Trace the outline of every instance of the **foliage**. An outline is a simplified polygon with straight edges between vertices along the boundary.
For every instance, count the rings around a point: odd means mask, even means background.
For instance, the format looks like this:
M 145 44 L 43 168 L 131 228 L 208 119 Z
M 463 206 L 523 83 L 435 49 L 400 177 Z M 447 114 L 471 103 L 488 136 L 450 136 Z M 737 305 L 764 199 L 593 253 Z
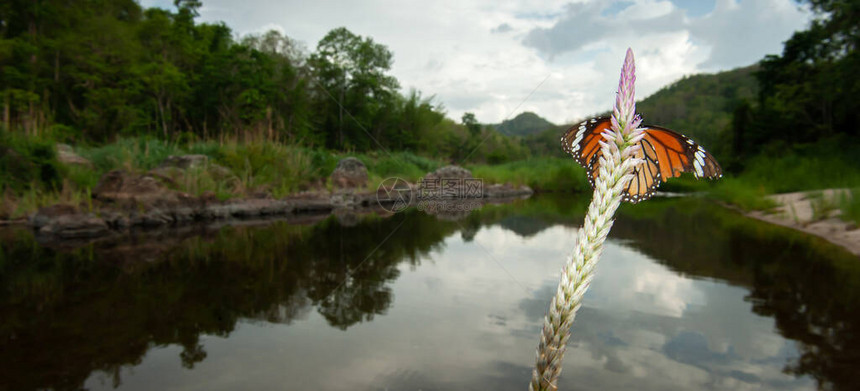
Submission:
M 758 87 L 753 74 L 757 67 L 752 66 L 714 74 L 704 74 L 688 76 L 660 90 L 637 104 L 637 110 L 644 117 L 644 123 L 662 126 L 678 131 L 694 139 L 715 155 L 722 162 L 728 157 L 723 151 L 728 148 L 724 143 L 728 142 L 727 127 L 730 125 L 735 108 L 756 96 Z
M 18 192 L 32 189 L 53 188 L 59 186 L 61 175 L 60 168 L 52 142 L 36 138 L 32 139 L 0 131 L 0 191 L 8 191 Z
M 507 183 L 515 185 L 526 185 L 538 191 L 591 192 L 583 169 L 572 159 L 541 157 L 495 165 L 475 165 L 469 167 L 474 177 L 483 179 L 485 183 Z
M 735 114 L 733 129 L 734 158 L 744 161 L 771 146 L 780 148 L 799 143 L 813 143 L 838 136 L 856 140 L 860 134 L 859 118 L 860 102 L 856 98 L 860 92 L 860 75 L 856 72 L 860 67 L 860 55 L 856 51 L 860 36 L 857 21 L 857 3 L 828 0 L 810 0 L 811 8 L 819 14 L 807 30 L 796 32 L 785 44 L 782 54 L 768 56 L 760 62 L 760 70 L 755 74 L 761 86 L 756 104 Z
M 556 126 L 537 133 L 522 138 L 522 142 L 532 156 L 570 157 L 563 150 L 560 145 L 560 137 L 571 126 Z
M 377 44 L 370 38 L 363 38 L 342 27 L 330 31 L 317 45 L 317 50 L 308 60 L 317 77 L 317 85 L 328 98 L 319 101 L 323 117 L 321 121 L 327 129 L 333 130 L 327 134 L 325 142 L 327 147 L 367 149 L 380 144 L 379 137 L 388 130 L 386 118 L 395 104 L 396 89 L 400 86 L 396 79 L 385 74 L 390 68 L 393 62 L 393 54 L 383 45 Z
M 398 90 L 399 82 L 389 73 L 395 57 L 385 45 L 355 34 L 342 27 L 331 30 L 309 54 L 302 44 L 276 31 L 236 38 L 226 24 L 195 23 L 201 1 L 175 1 L 176 9 L 142 8 L 133 0 L 100 1 L 72 0 L 65 2 L 37 2 L 15 1 L 0 7 L 0 104 L 3 108 L 2 130 L 77 144 L 105 144 L 115 140 L 158 140 L 181 143 L 199 140 L 225 142 L 273 142 L 342 151 L 403 150 L 449 160 L 502 161 L 526 156 L 516 142 L 492 137 L 489 143 L 480 125 L 468 127 L 446 119 L 443 107 L 414 89 L 403 96 Z M 469 153 L 480 144 L 483 153 Z

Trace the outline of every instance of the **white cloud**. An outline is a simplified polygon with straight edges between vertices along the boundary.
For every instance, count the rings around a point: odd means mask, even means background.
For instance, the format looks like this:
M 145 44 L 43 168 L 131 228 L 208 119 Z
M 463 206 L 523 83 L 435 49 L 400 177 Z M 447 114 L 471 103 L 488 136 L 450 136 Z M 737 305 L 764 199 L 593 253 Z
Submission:
M 635 0 L 619 4 L 594 0 L 569 2 L 549 1 L 427 1 L 287 2 L 271 0 L 204 0 L 200 21 L 224 21 L 239 34 L 257 33 L 272 27 L 304 43 L 313 52 L 318 41 L 331 29 L 342 26 L 359 35 L 371 37 L 393 51 L 395 60 L 392 72 L 405 90 L 416 88 L 428 96 L 433 95 L 447 108 L 449 117 L 457 119 L 466 111 L 474 112 L 481 122 L 498 122 L 525 110 L 530 110 L 559 124 L 610 109 L 624 52 L 629 46 L 636 52 L 638 72 L 638 97 L 643 98 L 684 75 L 706 71 L 717 71 L 750 64 L 770 53 L 777 53 L 792 31 L 804 28 L 810 17 L 809 12 L 799 9 L 792 0 L 719 0 L 713 10 L 701 16 L 690 17 L 686 10 L 666 0 Z M 163 0 L 142 0 L 144 6 L 163 5 Z M 539 85 L 534 95 L 522 102 Z

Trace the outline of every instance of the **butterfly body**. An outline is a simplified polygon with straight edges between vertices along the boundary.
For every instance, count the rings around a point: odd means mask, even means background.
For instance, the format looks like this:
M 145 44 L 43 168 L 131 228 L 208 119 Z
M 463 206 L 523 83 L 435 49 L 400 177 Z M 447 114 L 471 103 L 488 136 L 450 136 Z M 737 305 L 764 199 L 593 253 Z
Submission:
M 638 142 L 640 149 L 634 153 L 634 157 L 641 159 L 642 163 L 636 166 L 633 177 L 622 192 L 622 200 L 634 203 L 650 198 L 665 179 L 679 176 L 684 172 L 693 173 L 696 178 L 718 178 L 722 176 L 722 170 L 714 158 L 692 139 L 671 130 L 657 126 L 643 125 L 645 136 Z M 603 139 L 602 133 L 610 128 L 611 120 L 607 116 L 588 120 L 569 128 L 561 138 L 562 148 L 587 170 L 587 175 L 593 189 L 600 167 L 600 140 Z

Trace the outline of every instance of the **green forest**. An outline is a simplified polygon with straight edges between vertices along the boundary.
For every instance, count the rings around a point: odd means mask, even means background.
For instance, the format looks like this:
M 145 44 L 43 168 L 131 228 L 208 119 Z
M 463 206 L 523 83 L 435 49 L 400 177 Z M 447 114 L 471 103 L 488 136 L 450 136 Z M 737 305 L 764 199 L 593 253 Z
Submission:
M 301 44 L 275 31 L 236 40 L 230 28 L 223 24 L 194 23 L 201 1 L 177 0 L 175 12 L 157 8 L 142 9 L 135 0 L 81 0 L 77 1 L 11 1 L 0 8 L 2 31 L 0 50 L 4 129 L 34 136 L 45 135 L 70 143 L 105 143 L 121 137 L 152 137 L 172 141 L 207 140 L 264 140 L 341 150 L 393 149 L 456 157 L 458 152 L 451 146 L 468 144 L 469 130 L 445 119 L 442 107 L 417 91 L 401 96 L 398 81 L 388 74 L 394 55 L 383 45 L 339 27 L 330 31 L 310 54 Z
M 553 124 L 530 112 L 496 125 L 483 125 L 471 112 L 458 119 L 447 118 L 443 103 L 420 91 L 401 92 L 399 81 L 389 74 L 395 55 L 383 44 L 340 27 L 331 30 L 312 49 L 276 31 L 239 37 L 224 23 L 197 23 L 200 0 L 175 0 L 173 9 L 143 8 L 134 0 L 9 0 L 0 5 L 0 98 L 3 112 L 0 134 L 0 216 L 19 216 L 49 202 L 81 202 L 103 173 L 116 168 L 142 171 L 154 168 L 170 154 L 202 153 L 230 171 L 229 180 L 205 170 L 180 189 L 191 193 L 214 192 L 222 199 L 262 190 L 279 197 L 295 191 L 326 187 L 325 179 L 342 156 L 357 156 L 366 163 L 375 181 L 395 174 L 413 180 L 446 163 L 464 164 L 486 180 L 527 184 L 539 190 L 582 191 L 588 188 L 578 164 L 564 156 L 556 141 L 566 126 Z M 860 60 L 856 51 L 860 32 L 860 1 L 807 0 L 816 15 L 807 30 L 797 32 L 786 41 L 782 54 L 768 56 L 752 66 L 713 75 L 692 75 L 676 82 L 638 104 L 647 122 L 673 128 L 691 136 L 711 150 L 730 175 L 712 192 L 731 202 L 755 206 L 754 199 L 768 193 L 819 188 L 860 186 L 860 170 L 853 161 L 860 151 L 857 122 Z M 74 152 L 93 163 L 88 166 L 62 164 L 57 161 L 57 144 L 69 144 Z

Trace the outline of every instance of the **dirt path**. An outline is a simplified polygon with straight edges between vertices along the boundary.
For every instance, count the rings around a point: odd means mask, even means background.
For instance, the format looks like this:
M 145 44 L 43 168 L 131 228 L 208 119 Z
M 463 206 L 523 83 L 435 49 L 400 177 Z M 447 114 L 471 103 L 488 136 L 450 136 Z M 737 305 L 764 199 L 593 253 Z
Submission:
M 846 191 L 842 189 L 831 189 L 822 191 L 787 193 L 768 196 L 778 204 L 779 206 L 767 212 L 755 211 L 745 213 L 749 216 L 764 221 L 788 227 L 821 237 L 833 243 L 841 246 L 856 255 L 860 256 L 860 230 L 855 223 L 842 221 L 839 217 L 841 211 L 836 208 L 838 197 Z

